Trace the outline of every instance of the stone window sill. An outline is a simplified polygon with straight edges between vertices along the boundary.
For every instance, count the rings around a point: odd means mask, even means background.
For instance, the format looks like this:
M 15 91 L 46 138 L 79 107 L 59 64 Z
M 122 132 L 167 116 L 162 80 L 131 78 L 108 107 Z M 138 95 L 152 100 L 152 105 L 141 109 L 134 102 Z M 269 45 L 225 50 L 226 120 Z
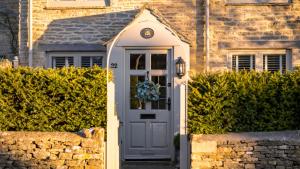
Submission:
M 241 6 L 244 5 L 289 5 L 291 4 L 291 0 L 226 0 L 226 5 L 237 5 Z

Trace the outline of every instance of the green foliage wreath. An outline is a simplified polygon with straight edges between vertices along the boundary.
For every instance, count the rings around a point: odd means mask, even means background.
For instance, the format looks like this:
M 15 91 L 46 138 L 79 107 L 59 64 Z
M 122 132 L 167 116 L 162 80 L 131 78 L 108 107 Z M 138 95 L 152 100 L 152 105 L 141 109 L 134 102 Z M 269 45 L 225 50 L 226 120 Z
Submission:
M 155 82 L 148 80 L 144 80 L 146 81 L 140 82 L 136 85 L 137 93 L 136 98 L 137 98 L 141 101 L 147 102 L 152 101 L 158 101 L 159 99 L 160 92 L 159 91 L 160 85 L 158 84 L 153 83 Z

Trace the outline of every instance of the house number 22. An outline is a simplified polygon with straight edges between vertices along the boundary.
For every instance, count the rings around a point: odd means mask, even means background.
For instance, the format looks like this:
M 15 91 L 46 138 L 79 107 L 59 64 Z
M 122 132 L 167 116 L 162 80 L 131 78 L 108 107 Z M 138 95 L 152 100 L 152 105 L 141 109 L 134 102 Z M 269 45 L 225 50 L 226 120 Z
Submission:
M 110 67 L 116 69 L 114 68 L 118 68 L 118 64 L 116 63 L 112 63 L 111 62 Z

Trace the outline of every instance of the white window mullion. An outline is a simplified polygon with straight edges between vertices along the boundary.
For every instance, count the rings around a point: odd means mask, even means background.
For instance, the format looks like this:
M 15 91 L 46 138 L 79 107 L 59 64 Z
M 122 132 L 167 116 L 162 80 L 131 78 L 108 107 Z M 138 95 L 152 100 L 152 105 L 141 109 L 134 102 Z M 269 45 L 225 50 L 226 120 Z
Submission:
M 81 67 L 81 55 L 74 55 L 74 66 L 77 67 Z
M 69 64 L 68 57 L 65 57 L 65 66 L 68 67 L 69 67 Z
M 283 73 L 283 69 L 282 60 L 282 55 L 280 55 L 280 64 L 279 65 L 280 69 L 280 73 Z
M 268 55 L 265 55 L 265 69 L 267 72 L 268 68 Z
M 56 59 L 55 58 L 51 58 L 52 60 L 52 67 L 55 68 L 56 68 Z
M 93 57 L 90 57 L 90 67 L 94 66 L 93 65 Z
M 240 56 L 236 55 L 235 60 L 236 58 L 236 72 L 240 71 L 239 70 L 239 66 L 238 57 Z
M 250 58 L 250 71 L 253 70 L 253 55 L 251 55 Z
M 77 63 L 76 67 L 82 67 L 82 61 L 81 56 L 78 56 L 76 57 Z

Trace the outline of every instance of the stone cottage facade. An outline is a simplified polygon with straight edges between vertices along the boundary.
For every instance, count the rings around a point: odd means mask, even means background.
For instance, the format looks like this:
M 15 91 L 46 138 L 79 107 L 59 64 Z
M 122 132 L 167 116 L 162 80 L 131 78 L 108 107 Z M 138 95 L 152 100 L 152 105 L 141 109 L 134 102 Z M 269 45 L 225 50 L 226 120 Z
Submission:
M 113 69 L 115 81 L 110 84 L 108 101 L 115 104 L 108 104 L 108 151 L 107 160 L 123 159 L 166 159 L 174 158 L 173 144 L 172 140 L 175 133 L 186 136 L 186 104 L 186 96 L 187 86 L 186 81 L 189 75 L 206 71 L 215 71 L 264 70 L 285 72 L 291 70 L 300 65 L 300 0 L 294 0 L 75 0 L 71 2 L 64 0 L 20 0 L 18 4 L 19 53 L 20 65 L 49 68 L 56 68 L 66 66 L 88 67 L 95 64 Z M 137 102 L 133 88 L 138 81 L 143 81 L 148 79 L 159 83 L 163 90 L 158 102 L 146 103 Z M 181 158 L 188 157 L 185 150 L 187 141 L 185 137 L 181 137 Z M 184 74 L 177 66 L 178 60 L 183 60 L 186 64 Z M 5 45 L 0 41 L 1 50 Z M 119 168 L 114 165 L 107 168 Z M 186 159 L 181 160 L 183 166 Z
M 49 0 L 34 0 L 32 6 L 32 66 L 42 66 L 46 67 L 46 57 L 43 53 L 58 44 L 68 45 L 72 44 L 81 45 L 90 45 L 90 50 L 100 50 L 96 46 L 105 42 L 113 37 L 129 23 L 130 23 L 142 7 L 146 4 L 155 10 L 173 26 L 177 31 L 182 33 L 190 42 L 191 48 L 190 47 L 191 70 L 194 72 L 199 72 L 206 69 L 206 24 L 205 0 L 165 0 L 161 1 L 151 0 L 116 0 L 105 1 L 89 5 L 61 5 L 53 3 Z M 287 0 L 273 0 L 269 1 L 261 0 L 248 0 L 244 1 L 238 0 L 210 0 L 209 33 L 209 62 L 210 70 L 223 70 L 232 67 L 232 56 L 236 51 L 250 55 L 255 55 L 258 63 L 262 60 L 256 52 L 268 53 L 272 53 L 277 50 L 283 50 L 283 53 L 289 53 L 287 61 L 290 62 L 289 68 L 291 69 L 299 64 L 299 9 L 300 2 Z M 22 0 L 20 3 L 20 32 L 19 36 L 20 44 L 19 52 L 22 65 L 28 65 L 28 18 L 29 0 Z M 2 44 L 5 40 L 1 40 L 3 50 L 8 43 Z M 251 65 L 260 69 L 261 64 Z M 3 4 L 7 4 L 8 1 L 3 0 Z M 19 4 L 9 1 L 9 4 Z M 70 48 L 65 45 L 67 51 Z M 17 11 L 17 6 L 13 8 Z

